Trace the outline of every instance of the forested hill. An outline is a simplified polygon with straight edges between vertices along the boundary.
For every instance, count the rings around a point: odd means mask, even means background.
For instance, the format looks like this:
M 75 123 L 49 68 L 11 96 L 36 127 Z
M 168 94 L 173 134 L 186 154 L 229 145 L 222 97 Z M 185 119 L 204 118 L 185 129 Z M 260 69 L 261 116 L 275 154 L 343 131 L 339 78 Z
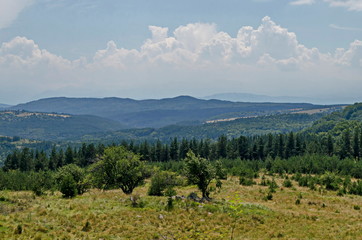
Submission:
M 187 96 L 179 96 L 179 97 L 156 100 L 137 100 L 122 98 L 52 98 L 42 99 L 18 105 L 11 108 L 17 110 L 36 111 L 41 112 L 94 115 L 118 121 L 128 128 L 142 128 L 147 127 L 158 128 L 174 124 L 189 125 L 196 124 L 200 124 L 208 120 L 266 115 L 314 109 L 326 108 L 331 106 L 323 106 L 304 103 L 255 103 L 235 102 L 216 100 L 203 100 Z
M 355 103 L 354 105 L 348 106 L 341 111 L 335 112 L 325 116 L 317 121 L 314 122 L 313 126 L 305 130 L 306 132 L 310 133 L 325 134 L 327 133 L 336 136 L 340 135 L 346 130 L 351 130 L 362 127 L 362 103 Z
M 267 116 L 263 116 L 252 118 L 244 118 L 231 121 L 207 123 L 195 126 L 191 126 L 171 125 L 157 129 L 153 128 L 129 129 L 105 133 L 98 133 L 84 136 L 81 140 L 86 141 L 102 142 L 107 143 L 118 142 L 124 140 L 132 140 L 137 142 L 141 142 L 145 140 L 150 141 L 160 140 L 166 142 L 175 137 L 180 139 L 184 138 L 191 139 L 210 139 L 217 140 L 220 135 L 225 135 L 230 138 L 242 136 L 251 136 L 264 135 L 270 133 L 274 134 L 287 133 L 292 131 L 297 132 L 312 126 L 313 122 L 324 116 L 326 114 L 320 113 L 318 114 L 283 114 Z
M 0 109 L 4 109 L 9 108 L 12 106 L 5 104 L 1 104 L 0 102 Z
M 118 130 L 123 128 L 121 124 L 115 121 L 95 116 L 46 113 L 19 111 L 0 111 L 0 135 L 11 136 L 19 136 L 23 138 L 43 140 L 65 140 L 78 138 L 87 134 L 91 134 L 99 132 L 113 131 Z

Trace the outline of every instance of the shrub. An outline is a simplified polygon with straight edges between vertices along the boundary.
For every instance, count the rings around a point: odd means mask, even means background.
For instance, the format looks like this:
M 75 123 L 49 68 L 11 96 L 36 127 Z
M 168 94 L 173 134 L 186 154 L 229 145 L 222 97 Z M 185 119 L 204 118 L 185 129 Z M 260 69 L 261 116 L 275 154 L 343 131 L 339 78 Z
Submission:
M 59 190 L 63 193 L 64 197 L 73 197 L 77 195 L 78 194 L 83 194 L 90 186 L 86 178 L 85 172 L 84 169 L 83 169 L 78 166 L 74 164 L 69 164 L 59 169 L 55 177 L 56 180 L 59 186 Z
M 60 183 L 59 189 L 60 191 L 63 195 L 63 197 L 67 198 L 71 198 L 76 196 L 78 193 L 77 189 L 77 185 L 72 175 L 65 175 L 61 182 Z
M 322 174 L 321 180 L 322 184 L 324 184 L 327 190 L 338 190 L 339 188 L 339 183 L 342 182 L 341 178 L 337 177 L 334 173 L 328 172 L 326 172 L 323 176 Z
M 256 183 L 253 181 L 253 179 L 241 176 L 240 177 L 239 181 L 240 185 L 246 186 L 250 186 Z
M 272 192 L 269 191 L 267 195 L 265 196 L 264 196 L 263 200 L 268 201 L 268 200 L 272 200 L 273 198 Z
M 274 179 L 274 177 L 271 182 L 270 180 L 268 184 L 269 186 L 269 190 L 271 193 L 275 193 L 277 188 L 278 188 L 278 186 Z
M 293 187 L 293 185 L 291 181 L 292 180 L 287 179 L 283 182 L 283 186 L 289 188 Z
M 166 171 L 162 171 L 155 173 L 155 174 L 151 179 L 151 184 L 148 191 L 148 195 L 153 196 L 162 196 L 164 195 L 164 191 L 166 188 L 176 186 L 177 184 L 176 174 L 172 172 Z

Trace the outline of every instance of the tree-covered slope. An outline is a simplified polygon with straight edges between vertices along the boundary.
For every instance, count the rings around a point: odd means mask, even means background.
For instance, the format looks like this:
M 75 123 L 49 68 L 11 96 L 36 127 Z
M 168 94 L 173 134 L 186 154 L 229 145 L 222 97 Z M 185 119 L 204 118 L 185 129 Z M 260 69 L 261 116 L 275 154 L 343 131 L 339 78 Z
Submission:
M 265 115 L 321 108 L 326 106 L 322 106 L 303 103 L 255 103 L 235 102 L 216 100 L 204 100 L 186 96 L 179 96 L 179 97 L 156 100 L 138 100 L 119 98 L 51 98 L 43 99 L 15 106 L 12 109 L 20 110 L 46 112 L 52 112 L 72 114 L 78 114 L 93 115 L 118 121 L 129 128 L 141 128 L 148 127 L 157 128 L 169 125 L 183 123 L 183 125 L 198 123 L 213 119 L 239 117 L 243 117 L 259 115 Z
M 324 134 L 328 133 L 336 136 L 341 134 L 345 130 L 349 129 L 353 129 L 362 125 L 362 103 L 355 103 L 354 105 L 348 106 L 343 109 L 343 111 L 337 111 L 325 116 L 314 123 L 310 128 L 306 129 L 306 132 L 311 133 Z
M 11 136 L 19 136 L 23 138 L 46 140 L 65 140 L 80 137 L 87 134 L 101 132 L 118 130 L 123 127 L 120 123 L 107 119 L 101 118 L 96 116 L 80 115 L 54 114 L 34 112 L 16 111 L 4 111 L 0 113 L 0 135 Z
M 190 126 L 172 125 L 157 129 L 153 128 L 129 129 L 112 132 L 104 134 L 102 133 L 84 136 L 81 140 L 88 141 L 94 141 L 117 142 L 121 140 L 127 140 L 132 139 L 137 141 L 148 140 L 153 140 L 160 139 L 164 141 L 167 141 L 175 137 L 192 139 L 190 138 L 202 139 L 207 138 L 212 139 L 216 139 L 221 135 L 226 135 L 229 137 L 238 137 L 241 135 L 249 136 L 266 134 L 271 133 L 284 133 L 294 131 L 298 131 L 312 126 L 313 122 L 321 118 L 324 114 L 281 114 L 279 115 L 265 116 L 249 118 L 243 118 L 231 121 L 211 123 L 207 123 L 200 125 Z

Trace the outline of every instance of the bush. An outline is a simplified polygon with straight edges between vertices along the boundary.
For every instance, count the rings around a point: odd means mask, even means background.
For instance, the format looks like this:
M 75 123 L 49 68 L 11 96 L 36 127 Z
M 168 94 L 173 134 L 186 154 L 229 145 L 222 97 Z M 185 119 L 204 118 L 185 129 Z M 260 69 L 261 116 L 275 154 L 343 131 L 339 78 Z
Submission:
M 341 178 L 337 177 L 334 173 L 328 172 L 326 172 L 323 176 L 322 174 L 321 180 L 322 184 L 324 184 L 327 190 L 338 190 L 339 188 L 339 183 L 341 183 L 342 182 Z
M 72 175 L 65 175 L 61 182 L 60 183 L 59 189 L 60 191 L 63 195 L 63 197 L 67 198 L 71 198 L 75 197 L 78 193 L 77 189 L 77 185 Z
M 175 173 L 166 171 L 162 171 L 155 173 L 155 174 L 151 179 L 151 184 L 148 191 L 148 195 L 153 196 L 163 196 L 164 194 L 164 190 L 169 187 L 172 187 L 177 185 L 177 181 L 176 177 L 177 177 Z
M 268 184 L 269 186 L 269 190 L 271 193 L 275 193 L 277 188 L 278 188 L 278 186 L 274 179 L 274 177 L 271 182 L 270 180 Z
M 283 182 L 283 186 L 289 188 L 293 187 L 293 185 L 291 181 L 292 180 L 287 179 Z
M 255 181 L 254 183 L 253 179 L 241 176 L 239 180 L 240 185 L 247 186 L 251 186 L 255 184 Z
M 362 196 L 362 181 L 360 180 L 356 181 L 358 182 L 353 182 L 353 183 L 350 189 L 349 193 L 351 194 L 360 195 Z
M 30 190 L 32 190 L 36 196 L 40 196 L 46 193 L 44 191 L 52 189 L 54 186 L 54 178 L 52 173 L 50 172 L 46 172 L 40 171 L 42 172 L 32 173 L 30 175 L 31 179 L 31 183 Z
M 59 189 L 63 194 L 64 197 L 73 197 L 77 195 L 78 194 L 83 194 L 90 186 L 89 182 L 87 181 L 84 169 L 81 168 L 73 164 L 69 164 L 69 165 L 64 166 L 58 170 L 58 171 L 55 178 L 58 184 L 59 188 Z

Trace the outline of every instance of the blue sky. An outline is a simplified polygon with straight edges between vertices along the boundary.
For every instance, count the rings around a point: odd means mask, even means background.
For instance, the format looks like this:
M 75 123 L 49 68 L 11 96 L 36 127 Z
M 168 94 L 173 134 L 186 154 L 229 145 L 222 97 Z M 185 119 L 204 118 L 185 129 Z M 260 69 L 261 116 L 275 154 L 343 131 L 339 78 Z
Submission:
M 0 90 L 0 102 L 12 104 L 49 96 L 102 97 L 110 96 L 140 98 L 161 98 L 184 94 L 196 96 L 202 96 L 223 92 L 245 92 L 275 96 L 286 95 L 292 96 L 330 98 L 340 101 L 362 101 L 362 54 L 362 0 L 299 0 L 295 1 L 277 0 L 206 0 L 190 1 L 152 0 L 0 0 Z

